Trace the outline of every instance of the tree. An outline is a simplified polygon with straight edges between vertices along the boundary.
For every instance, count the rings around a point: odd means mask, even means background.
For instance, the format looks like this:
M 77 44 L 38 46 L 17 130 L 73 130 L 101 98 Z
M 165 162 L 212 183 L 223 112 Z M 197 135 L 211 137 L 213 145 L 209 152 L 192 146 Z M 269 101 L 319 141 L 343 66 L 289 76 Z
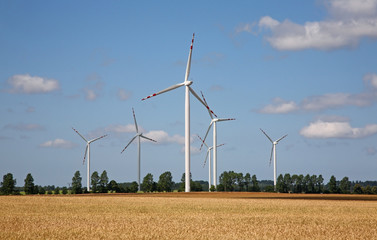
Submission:
M 72 179 L 72 193 L 75 194 L 81 194 L 82 192 L 82 182 L 81 184 L 82 179 L 79 171 L 76 171 Z
M 68 193 L 67 187 L 63 187 L 62 190 L 62 194 L 64 194 L 64 195 Z
M 131 185 L 128 190 L 130 193 L 136 193 L 138 190 L 138 183 L 135 181 L 134 180 L 131 184 Z
M 158 190 L 161 191 L 171 192 L 173 184 L 171 172 L 167 171 L 160 175 L 159 180 L 157 186 L 158 184 Z
M 340 182 L 339 185 L 339 189 L 341 193 L 346 194 L 350 193 L 351 183 L 352 182 L 350 182 L 348 177 L 344 177 Z
M 1 190 L 2 194 L 8 195 L 10 194 L 14 194 L 15 190 L 16 181 L 17 180 L 13 179 L 13 175 L 11 173 L 7 173 L 7 174 L 3 176 L 3 182 L 1 182 Z
M 318 193 L 323 193 L 323 183 L 324 179 L 321 174 L 320 174 L 317 179 L 317 183 Z
M 28 173 L 24 181 L 25 185 L 24 183 L 24 190 L 25 194 L 33 194 L 34 192 L 34 180 L 31 174 L 32 173 Z
M 91 176 L 91 189 L 93 193 L 94 191 L 94 193 L 98 191 L 98 188 L 100 183 L 100 179 L 99 175 L 97 171 L 94 171 Z
M 115 180 L 111 180 L 108 185 L 108 190 L 112 191 L 113 192 L 120 192 L 120 189 L 118 184 Z
M 156 185 L 153 179 L 153 175 L 150 173 L 148 173 L 143 179 L 141 186 L 141 190 L 145 192 L 151 192 L 156 191 L 155 186 Z
M 276 190 L 278 192 L 283 193 L 285 188 L 284 183 L 284 178 L 282 174 L 280 174 L 277 179 Z
M 108 178 L 106 170 L 104 170 L 101 175 L 100 178 L 100 180 L 99 189 L 101 193 L 106 193 L 107 191 L 107 187 L 109 180 L 109 178 Z
M 338 189 L 335 176 L 332 175 L 330 179 L 328 185 L 330 194 L 331 193 L 338 193 Z
M 252 181 L 250 173 L 246 173 L 244 178 L 245 188 L 246 186 L 246 191 L 249 191 L 249 186 L 251 185 Z M 252 189 L 251 191 L 253 191 Z
M 256 192 L 260 192 L 260 187 L 259 187 L 256 175 L 254 174 L 251 179 L 252 183 L 252 186 L 251 191 Z

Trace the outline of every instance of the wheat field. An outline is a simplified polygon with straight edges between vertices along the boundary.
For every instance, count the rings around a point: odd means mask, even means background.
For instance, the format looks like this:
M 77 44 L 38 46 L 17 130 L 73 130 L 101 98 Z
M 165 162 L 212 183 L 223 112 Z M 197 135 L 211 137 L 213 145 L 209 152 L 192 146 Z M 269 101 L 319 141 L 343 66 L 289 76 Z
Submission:
M 289 197 L 285 199 L 284 195 L 271 195 L 279 198 L 267 197 L 261 194 L 251 195 L 223 194 L 172 194 L 128 194 L 65 196 L 61 195 L 39 196 L 0 196 L 0 239 L 7 239 L 377 239 L 377 199 L 329 200 L 317 198 L 297 199 Z

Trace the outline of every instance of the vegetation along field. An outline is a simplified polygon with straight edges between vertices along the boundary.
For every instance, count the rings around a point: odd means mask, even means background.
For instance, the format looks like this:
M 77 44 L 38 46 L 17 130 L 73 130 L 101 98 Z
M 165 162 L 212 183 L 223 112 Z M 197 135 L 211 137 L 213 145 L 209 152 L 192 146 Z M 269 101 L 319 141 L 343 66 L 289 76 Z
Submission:
M 6 239 L 377 239 L 377 196 L 357 195 L 323 195 L 326 199 L 318 195 L 263 193 L 160 193 L 158 194 L 124 194 L 72 195 L 58 196 L 54 195 L 0 196 L 0 239 Z

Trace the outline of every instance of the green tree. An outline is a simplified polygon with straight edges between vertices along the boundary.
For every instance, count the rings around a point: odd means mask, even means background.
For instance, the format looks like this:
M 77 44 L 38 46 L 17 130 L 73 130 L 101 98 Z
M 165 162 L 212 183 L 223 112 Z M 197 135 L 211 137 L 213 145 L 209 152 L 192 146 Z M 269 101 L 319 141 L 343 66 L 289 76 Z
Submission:
M 60 188 L 58 187 L 56 187 L 54 191 L 54 195 L 55 194 L 59 195 L 60 193 Z
M 13 194 L 15 193 L 15 189 L 16 181 L 17 180 L 13 179 L 13 175 L 11 173 L 7 173 L 7 174 L 3 176 L 3 182 L 1 182 L 1 190 L 2 194 L 9 195 L 9 194 Z
M 323 183 L 324 179 L 321 174 L 320 174 L 317 179 L 317 185 L 318 193 L 323 193 L 324 189 L 323 187 Z
M 256 175 L 254 174 L 251 179 L 252 183 L 251 191 L 254 192 L 260 192 L 260 187 L 259 187 Z
M 82 182 L 81 184 L 82 179 L 79 171 L 76 171 L 72 179 L 72 193 L 75 194 L 81 194 L 82 192 Z
M 138 183 L 135 181 L 133 181 L 128 189 L 128 192 L 132 193 L 136 193 L 138 190 Z
M 250 186 L 252 182 L 252 179 L 250 173 L 246 173 L 244 179 L 244 180 L 246 191 L 251 191 L 249 190 L 253 191 L 251 188 L 250 190 Z
M 338 193 L 338 189 L 336 180 L 335 176 L 332 175 L 330 179 L 328 185 L 330 194 L 331 193 Z
M 28 173 L 24 181 L 25 185 L 24 183 L 24 190 L 25 194 L 33 194 L 34 192 L 34 180 L 31 174 L 32 173 Z
M 171 172 L 167 171 L 160 175 L 159 180 L 157 186 L 158 186 L 158 190 L 161 191 L 171 192 L 172 190 L 173 184 Z M 191 186 L 191 183 L 190 184 Z
M 153 179 L 153 175 L 150 173 L 148 173 L 143 179 L 141 186 L 141 190 L 145 192 L 152 192 L 157 190 L 155 188 L 154 190 L 155 184 L 155 183 Z
M 119 194 L 120 190 L 118 183 L 114 180 L 111 180 L 108 185 L 108 190 L 112 191 L 113 192 L 118 192 Z
M 104 170 L 101 175 L 100 178 L 100 182 L 99 189 L 101 193 L 106 193 L 107 191 L 107 187 L 109 180 L 109 178 L 108 178 L 106 170 Z
M 40 186 L 38 190 L 38 194 L 44 195 L 46 192 L 45 188 L 41 186 Z
M 284 185 L 284 178 L 282 174 L 280 174 L 277 179 L 276 187 L 276 191 L 282 193 L 284 193 L 285 186 Z
M 339 189 L 341 193 L 346 194 L 350 193 L 351 183 L 352 182 L 350 182 L 348 177 L 344 177 L 340 182 L 339 185 Z
M 62 194 L 64 194 L 64 195 L 68 193 L 67 187 L 63 187 L 62 190 Z
M 91 189 L 93 193 L 94 193 L 98 192 L 100 183 L 100 177 L 97 171 L 94 171 L 91 176 Z

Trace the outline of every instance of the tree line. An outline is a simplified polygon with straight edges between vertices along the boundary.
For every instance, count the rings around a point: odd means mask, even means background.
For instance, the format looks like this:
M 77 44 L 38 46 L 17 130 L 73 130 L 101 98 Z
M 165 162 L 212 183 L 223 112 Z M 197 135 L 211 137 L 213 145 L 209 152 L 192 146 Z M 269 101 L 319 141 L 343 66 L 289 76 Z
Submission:
M 291 175 L 287 173 L 285 174 L 280 174 L 277 179 L 276 192 L 285 193 L 337 193 L 348 194 L 352 193 L 359 194 L 377 194 L 377 181 L 372 181 L 360 182 L 362 181 L 351 182 L 348 177 L 345 177 L 338 182 L 333 175 L 327 184 L 325 184 L 322 175 L 299 175 L 295 174 Z M 258 181 L 256 175 L 239 173 L 232 171 L 224 171 L 219 177 L 219 183 L 217 187 L 213 186 L 208 186 L 208 181 L 193 181 L 190 173 L 190 179 L 191 191 L 223 191 L 270 192 L 274 192 L 273 181 L 267 180 Z M 52 185 L 42 187 L 34 184 L 34 179 L 29 172 L 25 178 L 23 187 L 16 187 L 16 181 L 11 173 L 4 175 L 1 183 L 0 194 L 6 195 L 23 193 L 26 194 L 77 194 L 88 193 L 87 188 L 83 188 L 80 171 L 76 171 L 72 179 L 71 186 L 59 188 Z M 114 180 L 109 180 L 106 169 L 99 175 L 98 171 L 94 171 L 91 176 L 91 193 L 106 193 L 110 192 L 117 193 L 137 193 L 139 185 L 136 181 L 129 183 L 118 183 Z M 142 192 L 160 192 L 185 191 L 185 173 L 181 176 L 181 181 L 177 183 L 174 182 L 171 172 L 167 171 L 160 175 L 157 182 L 154 181 L 153 175 L 149 173 L 144 177 L 140 187 Z

